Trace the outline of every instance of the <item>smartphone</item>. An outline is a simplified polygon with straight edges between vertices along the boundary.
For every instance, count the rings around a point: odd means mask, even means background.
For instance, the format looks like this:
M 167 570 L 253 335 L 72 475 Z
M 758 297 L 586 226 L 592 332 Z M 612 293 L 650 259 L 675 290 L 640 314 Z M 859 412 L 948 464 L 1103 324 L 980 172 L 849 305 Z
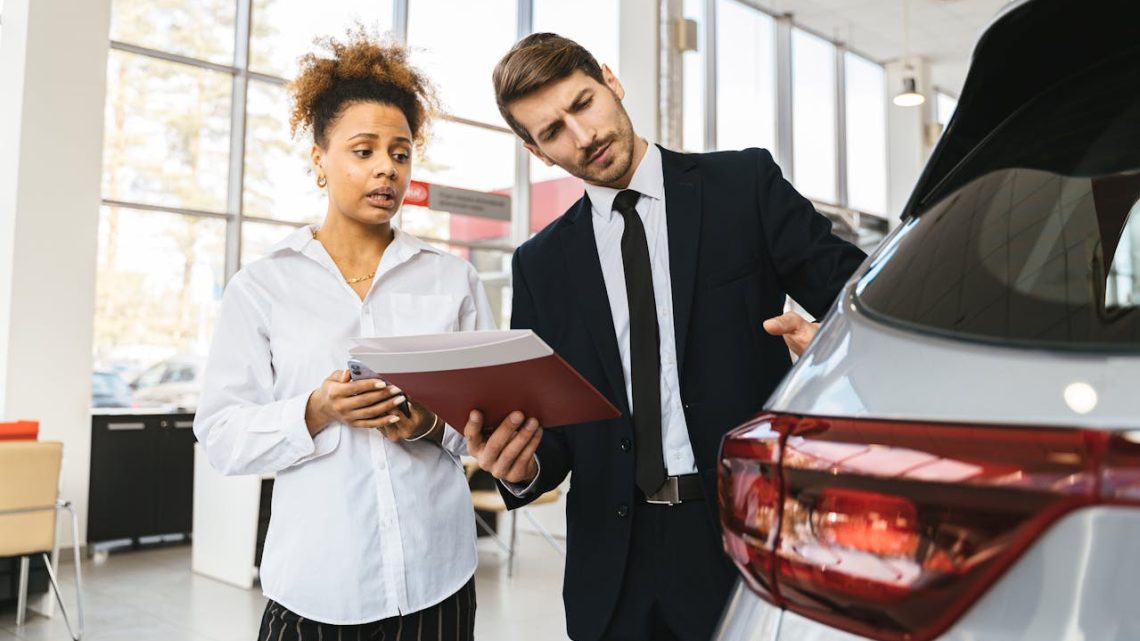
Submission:
M 347 366 L 350 373 L 350 379 L 354 381 L 378 379 L 383 380 L 378 374 L 356 359 L 351 359 L 347 362 Z M 409 402 L 406 400 L 397 407 L 406 418 L 411 418 L 411 411 Z

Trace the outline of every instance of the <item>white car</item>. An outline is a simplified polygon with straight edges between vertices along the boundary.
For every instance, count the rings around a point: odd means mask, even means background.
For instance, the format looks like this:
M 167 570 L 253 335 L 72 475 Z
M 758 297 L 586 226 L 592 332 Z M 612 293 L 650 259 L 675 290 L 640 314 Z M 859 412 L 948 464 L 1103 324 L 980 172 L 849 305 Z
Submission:
M 1119 641 L 1140 639 L 1140 39 L 1140 1 L 1031 0 L 1008 5 L 979 40 L 957 110 L 904 211 L 904 221 L 851 279 L 812 345 L 766 403 L 766 412 L 725 436 L 718 490 L 725 548 L 742 575 L 714 639 L 721 641 Z

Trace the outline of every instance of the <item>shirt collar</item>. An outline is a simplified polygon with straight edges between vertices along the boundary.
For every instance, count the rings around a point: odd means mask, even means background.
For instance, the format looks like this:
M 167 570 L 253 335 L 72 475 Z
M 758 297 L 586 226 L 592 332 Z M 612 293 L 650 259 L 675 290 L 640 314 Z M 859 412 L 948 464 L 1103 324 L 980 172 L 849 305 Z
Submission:
M 663 170 L 660 149 L 654 144 L 649 144 L 627 188 L 635 190 L 644 196 L 658 200 L 664 200 Z M 609 221 L 613 215 L 613 202 L 616 197 L 623 189 L 617 189 L 586 183 L 585 189 L 592 205 L 593 215 Z
M 427 251 L 443 255 L 444 251 L 424 241 L 393 226 L 394 237 L 393 242 L 389 245 L 388 250 L 395 250 L 396 256 L 399 262 L 403 262 L 420 251 Z M 319 225 L 311 224 L 298 228 L 273 246 L 268 253 L 272 254 L 279 251 L 290 250 L 300 253 L 305 253 L 305 249 L 314 242 L 313 231 L 319 229 Z

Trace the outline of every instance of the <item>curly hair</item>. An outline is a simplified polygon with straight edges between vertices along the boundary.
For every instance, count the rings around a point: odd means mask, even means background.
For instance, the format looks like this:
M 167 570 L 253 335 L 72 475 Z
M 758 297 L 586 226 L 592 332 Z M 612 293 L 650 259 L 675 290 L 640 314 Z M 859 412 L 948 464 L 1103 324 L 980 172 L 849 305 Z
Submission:
M 327 133 L 348 105 L 369 102 L 391 105 L 401 110 L 408 122 L 415 144 L 422 149 L 426 139 L 427 124 L 440 108 L 435 88 L 425 75 L 409 64 L 407 48 L 399 44 L 370 37 L 364 27 L 348 30 L 344 41 L 329 37 L 317 39 L 315 43 L 329 53 L 332 57 L 310 52 L 301 58 L 299 74 L 289 86 L 293 103 L 290 121 L 291 133 L 295 136 L 301 131 L 311 131 L 314 141 L 323 148 L 327 146 Z

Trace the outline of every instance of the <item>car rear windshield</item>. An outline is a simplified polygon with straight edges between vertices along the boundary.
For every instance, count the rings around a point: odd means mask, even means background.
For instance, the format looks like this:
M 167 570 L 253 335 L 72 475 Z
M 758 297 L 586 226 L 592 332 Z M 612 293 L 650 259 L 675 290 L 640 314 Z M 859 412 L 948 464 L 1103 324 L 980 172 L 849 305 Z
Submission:
M 858 302 L 870 314 L 920 329 L 1003 343 L 1075 348 L 1140 349 L 1140 89 L 1140 65 L 1133 54 L 1059 84 L 1013 114 L 943 182 L 962 186 L 910 221 L 884 247 L 857 288 Z

